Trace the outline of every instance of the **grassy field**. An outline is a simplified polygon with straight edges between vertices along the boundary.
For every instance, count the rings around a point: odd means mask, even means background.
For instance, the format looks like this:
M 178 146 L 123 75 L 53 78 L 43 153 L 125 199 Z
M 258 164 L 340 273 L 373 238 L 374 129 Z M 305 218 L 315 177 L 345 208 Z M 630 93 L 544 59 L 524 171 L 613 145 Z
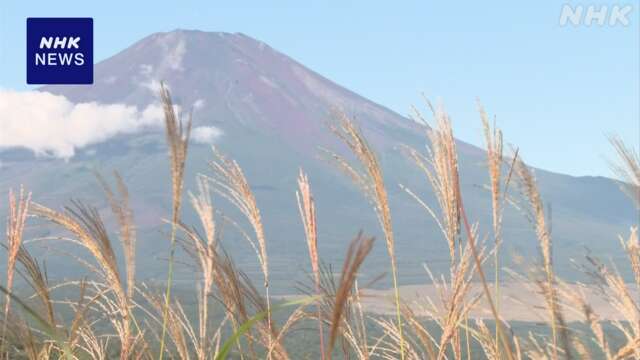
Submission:
M 324 264 L 319 253 L 313 182 L 300 168 L 296 193 L 310 264 L 307 281 L 299 285 L 299 295 L 284 298 L 272 296 L 269 256 L 261 212 L 250 185 L 238 163 L 214 149 L 209 173 L 197 177 L 197 189 L 185 194 L 184 168 L 189 151 L 190 120 L 177 117 L 168 90 L 162 89 L 169 162 L 172 204 L 166 241 L 170 245 L 166 278 L 149 285 L 136 280 L 136 230 L 126 185 L 117 172 L 112 179 L 97 175 L 117 226 L 117 239 L 110 236 L 101 212 L 89 204 L 74 200 L 60 212 L 32 201 L 26 188 L 10 193 L 5 246 L 7 253 L 7 280 L 1 288 L 4 302 L 0 353 L 4 358 L 125 359 L 226 359 L 319 359 L 344 358 L 369 359 L 640 359 L 640 247 L 636 226 L 620 236 L 620 244 L 628 256 L 627 263 L 606 264 L 592 255 L 583 269 L 590 285 L 564 282 L 554 271 L 551 231 L 534 175 L 517 150 L 505 152 L 501 132 L 490 125 L 487 114 L 480 108 L 486 144 L 492 223 L 479 225 L 468 218 L 460 185 L 456 144 L 448 116 L 442 109 L 431 107 L 434 121 L 425 138 L 429 149 L 425 152 L 407 146 L 402 149 L 431 186 L 437 202 L 427 203 L 410 188 L 402 188 L 439 226 L 439 236 L 448 247 L 448 275 L 432 276 L 426 263 L 425 273 L 431 288 L 423 296 L 410 299 L 400 285 L 393 224 L 383 173 L 376 154 L 358 128 L 345 114 L 337 113 L 329 129 L 352 151 L 343 155 L 326 150 L 323 155 L 358 186 L 376 214 L 383 237 L 376 240 L 365 233 L 345 234 L 344 264 Z M 61 234 L 58 239 L 84 249 L 87 257 L 68 257 L 86 267 L 86 273 L 60 283 L 50 283 L 47 268 L 30 254 L 24 228 L 33 217 L 49 223 Z M 537 238 L 538 254 L 519 258 L 517 269 L 503 269 L 500 260 L 504 209 L 518 210 L 528 219 Z M 393 286 L 384 296 L 389 302 L 383 311 L 371 311 L 370 283 L 358 279 L 375 240 L 387 249 L 388 266 L 374 271 L 386 272 Z M 222 246 L 221 220 L 235 227 L 252 247 L 260 278 L 246 276 Z M 621 186 L 640 207 L 640 162 L 637 155 L 614 137 L 611 141 L 621 160 L 615 169 L 623 180 Z M 540 321 L 521 322 L 504 296 L 518 290 L 504 285 L 507 278 L 527 285 L 533 295 L 521 312 L 537 311 Z M 191 256 L 190 266 L 196 269 L 189 284 L 174 279 L 178 248 Z M 212 196 L 236 206 L 242 219 L 231 219 L 218 212 Z M 181 215 L 186 206 L 194 209 L 199 223 L 185 224 Z M 609 305 L 606 314 L 594 295 Z M 620 268 L 634 276 L 629 280 L 620 275 Z M 477 306 L 483 307 L 486 316 L 477 317 Z

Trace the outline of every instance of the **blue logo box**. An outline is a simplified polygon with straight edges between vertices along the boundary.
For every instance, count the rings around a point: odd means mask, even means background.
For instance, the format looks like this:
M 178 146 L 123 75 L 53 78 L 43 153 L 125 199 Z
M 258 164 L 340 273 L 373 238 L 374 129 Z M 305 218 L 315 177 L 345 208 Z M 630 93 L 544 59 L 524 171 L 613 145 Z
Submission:
M 93 18 L 27 18 L 27 51 L 26 55 L 27 67 L 27 84 L 93 84 Z

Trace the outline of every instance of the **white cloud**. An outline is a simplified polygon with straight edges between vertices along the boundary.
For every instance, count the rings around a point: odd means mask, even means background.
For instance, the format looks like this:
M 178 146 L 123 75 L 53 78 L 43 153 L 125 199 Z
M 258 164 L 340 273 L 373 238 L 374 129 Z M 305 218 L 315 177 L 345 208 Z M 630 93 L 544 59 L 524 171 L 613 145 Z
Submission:
M 195 101 L 193 105 L 193 108 L 197 110 L 202 108 L 203 106 L 204 108 L 205 103 L 204 99 L 199 99 Z
M 205 144 L 214 144 L 218 138 L 222 135 L 222 131 L 216 127 L 210 126 L 201 126 L 199 127 L 195 127 L 192 131 L 191 135 L 191 139 L 196 143 Z
M 162 127 L 163 110 L 159 104 L 152 104 L 141 110 L 134 106 L 122 104 L 101 104 L 94 102 L 74 104 L 64 97 L 46 92 L 30 91 L 22 92 L 0 89 L 0 148 L 19 147 L 30 149 L 38 155 L 49 155 L 66 159 L 71 158 L 79 148 L 104 141 L 118 134 L 134 133 L 149 127 Z

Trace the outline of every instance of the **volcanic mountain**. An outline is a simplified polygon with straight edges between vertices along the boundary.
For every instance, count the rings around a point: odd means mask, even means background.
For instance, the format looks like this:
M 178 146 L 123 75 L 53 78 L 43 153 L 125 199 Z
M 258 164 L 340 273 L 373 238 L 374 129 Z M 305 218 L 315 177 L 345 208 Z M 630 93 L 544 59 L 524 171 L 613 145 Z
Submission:
M 400 279 L 403 284 L 428 281 L 422 264 L 426 262 L 434 270 L 447 268 L 448 248 L 432 218 L 398 186 L 406 185 L 437 209 L 436 201 L 424 176 L 399 150 L 402 143 L 425 151 L 427 128 L 343 88 L 269 46 L 243 34 L 178 30 L 150 35 L 117 54 L 95 65 L 94 85 L 88 86 L 45 86 L 38 90 L 62 96 L 74 103 L 125 104 L 142 109 L 158 102 L 159 81 L 167 83 L 176 104 L 184 110 L 192 109 L 194 128 L 209 129 L 209 141 L 192 142 L 186 173 L 186 190 L 194 190 L 196 174 L 210 174 L 211 143 L 241 165 L 255 192 L 265 225 L 271 269 L 276 286 L 292 286 L 292 279 L 303 279 L 308 265 L 304 235 L 295 196 L 298 168 L 308 172 L 318 208 L 319 245 L 321 257 L 328 263 L 339 264 L 349 241 L 360 229 L 379 238 L 363 274 L 373 278 L 389 269 L 386 251 L 373 210 L 357 188 L 318 150 L 324 147 L 348 156 L 348 152 L 326 128 L 334 109 L 342 110 L 356 121 L 377 152 L 384 169 L 396 235 Z M 58 209 L 74 198 L 97 206 L 108 220 L 108 206 L 92 172 L 98 171 L 105 175 L 117 169 L 129 187 L 138 233 L 138 276 L 145 278 L 164 278 L 168 245 L 166 218 L 171 217 L 169 165 L 162 127 L 158 126 L 124 133 L 75 149 L 74 155 L 66 159 L 34 155 L 29 151 L 11 148 L 0 152 L 0 194 L 23 184 L 33 192 L 36 201 Z M 544 201 L 552 206 L 552 231 L 555 259 L 560 273 L 572 274 L 569 258 L 580 258 L 586 250 L 613 259 L 622 256 L 616 234 L 624 233 L 637 220 L 633 207 L 614 180 L 601 177 L 575 177 L 539 170 L 535 172 Z M 462 190 L 471 220 L 479 222 L 480 235 L 490 234 L 490 197 L 483 185 L 488 184 L 484 150 L 458 141 Z M 504 258 L 509 261 L 516 252 L 532 259 L 538 253 L 533 229 L 519 209 L 508 207 L 505 215 Z M 254 253 L 231 222 L 222 221 L 222 243 L 243 269 L 253 275 L 258 269 Z M 71 272 L 75 265 L 50 241 L 37 241 L 46 251 L 49 273 Z M 220 212 L 246 226 L 239 215 L 224 199 L 215 197 L 214 205 Z M 38 238 L 56 235 L 55 230 L 34 225 L 29 232 Z M 184 218 L 186 223 L 198 224 L 187 203 Z M 6 214 L 6 204 L 1 202 L 0 215 Z M 191 270 L 185 265 L 184 275 Z

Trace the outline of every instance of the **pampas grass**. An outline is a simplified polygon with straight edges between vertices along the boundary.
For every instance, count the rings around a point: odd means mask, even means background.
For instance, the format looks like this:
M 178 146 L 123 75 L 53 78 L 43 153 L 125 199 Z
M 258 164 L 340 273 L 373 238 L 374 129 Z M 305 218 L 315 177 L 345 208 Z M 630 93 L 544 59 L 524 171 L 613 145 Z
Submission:
M 517 159 L 515 166 L 515 170 L 519 178 L 521 190 L 530 205 L 530 213 L 529 217 L 533 223 L 539 243 L 539 247 L 542 258 L 542 268 L 544 276 L 544 280 L 540 281 L 536 281 L 546 300 L 550 318 L 550 323 L 552 331 L 552 349 L 554 358 L 558 358 L 558 333 L 560 333 L 561 339 L 561 344 L 567 358 L 571 358 L 571 353 L 569 345 L 569 336 L 566 330 L 566 325 L 563 318 L 561 305 L 558 298 L 555 275 L 553 267 L 551 234 L 546 222 L 543 203 L 533 174 L 522 159 Z
M 132 333 L 131 312 L 132 304 L 120 274 L 112 244 L 102 219 L 95 208 L 78 201 L 72 201 L 72 205 L 61 212 L 56 211 L 39 204 L 32 204 L 33 213 L 58 225 L 70 232 L 78 239 L 78 244 L 87 249 L 97 263 L 99 267 L 91 267 L 94 273 L 102 279 L 104 285 L 114 295 L 113 299 L 105 295 L 101 300 L 105 309 L 114 314 L 111 321 L 119 337 L 121 349 L 121 358 L 128 358 L 133 349 L 136 339 Z
M 206 177 L 210 182 L 214 184 L 216 192 L 235 206 L 242 214 L 251 225 L 255 239 L 247 238 L 255 251 L 263 274 L 267 315 L 267 324 L 268 328 L 267 335 L 269 340 L 269 344 L 268 348 L 271 348 L 272 335 L 271 306 L 271 301 L 269 293 L 269 269 L 266 239 L 263 226 L 261 214 L 256 201 L 255 197 L 241 168 L 236 161 L 227 159 L 226 157 L 214 148 L 213 153 L 214 160 L 209 163 L 213 171 L 213 177 Z
M 25 190 L 21 186 L 18 198 L 14 194 L 13 190 L 9 190 L 9 214 L 7 218 L 6 234 L 7 264 L 6 272 L 7 276 L 6 287 L 9 292 L 12 290 L 14 280 L 15 268 L 22 246 L 23 235 L 31 197 L 31 193 L 25 194 Z M 2 333 L 3 340 L 6 333 L 6 326 L 8 319 L 11 299 L 8 293 L 5 298 L 4 319 Z
M 114 214 L 118 224 L 120 241 L 124 250 L 123 254 L 125 259 L 127 287 L 127 295 L 131 301 L 135 288 L 135 267 L 136 245 L 136 239 L 135 222 L 133 218 L 133 213 L 130 207 L 128 190 L 122 178 L 118 172 L 114 172 L 114 177 L 116 182 L 117 196 L 106 181 L 100 174 L 96 175 L 105 193 L 113 214 Z
M 503 152 L 503 138 L 501 130 L 497 128 L 494 121 L 493 127 L 490 125 L 489 118 L 483 106 L 478 102 L 478 106 L 484 134 L 487 157 L 487 166 L 490 182 L 489 190 L 491 195 L 492 213 L 492 222 L 494 242 L 494 281 L 495 287 L 494 292 L 496 311 L 500 313 L 500 284 L 501 280 L 500 273 L 500 248 L 502 241 L 502 228 L 504 208 L 508 197 L 508 191 L 509 187 L 518 157 L 518 150 L 514 151 L 506 179 L 503 180 L 504 155 Z M 500 347 L 496 340 L 495 349 L 495 354 L 496 358 L 500 358 Z M 496 326 L 495 340 L 500 338 L 500 327 Z
M 451 262 L 455 262 L 457 245 L 459 241 L 460 229 L 460 210 L 458 205 L 461 195 L 459 189 L 459 178 L 457 153 L 450 118 L 442 108 L 436 108 L 429 104 L 435 119 L 435 128 L 427 130 L 427 137 L 430 143 L 425 156 L 416 150 L 408 147 L 403 147 L 408 155 L 425 175 L 436 197 L 442 215 L 440 219 L 430 207 L 409 189 L 401 185 L 403 189 L 423 206 L 438 224 L 448 244 Z M 426 120 L 416 111 L 416 118 L 426 124 Z
M 478 105 L 483 127 L 487 157 L 487 164 L 490 181 L 490 188 L 492 207 L 492 214 L 494 242 L 494 285 L 495 283 L 494 295 L 496 303 L 496 309 L 499 314 L 500 311 L 500 269 L 499 252 L 501 237 L 502 211 L 503 208 L 500 199 L 502 191 L 501 177 L 502 173 L 503 151 L 502 132 L 494 126 L 492 130 L 490 123 L 489 125 L 488 115 L 482 106 L 478 101 Z M 495 357 L 500 359 L 500 350 L 499 343 L 495 342 Z M 500 327 L 496 326 L 495 340 L 500 338 Z
M 218 258 L 217 239 L 218 236 L 216 223 L 214 217 L 214 208 L 211 201 L 211 196 L 208 182 L 202 178 L 198 178 L 198 184 L 199 194 L 188 193 L 193 208 L 200 219 L 201 225 L 204 230 L 204 238 L 199 235 L 195 230 L 187 228 L 183 226 L 192 247 L 195 260 L 198 262 L 203 278 L 198 298 L 198 323 L 199 324 L 197 354 L 199 359 L 206 359 L 207 354 L 214 344 L 208 340 L 209 334 L 208 330 L 209 316 L 209 300 L 213 290 L 214 280 Z
M 172 188 L 172 209 L 169 262 L 168 267 L 168 273 L 165 297 L 165 302 L 160 343 L 159 360 L 163 355 L 164 345 L 171 298 L 176 237 L 182 202 L 182 193 L 184 181 L 184 171 L 186 164 L 187 155 L 189 140 L 191 129 L 191 116 L 184 125 L 182 118 L 177 115 L 171 97 L 169 90 L 162 84 L 160 94 L 164 113 L 166 141 L 169 149 L 170 169 Z
M 320 294 L 321 279 L 318 250 L 317 235 L 316 212 L 314 200 L 307 175 L 300 169 L 298 177 L 298 190 L 296 194 L 300 215 L 303 223 L 310 259 L 316 295 Z M 325 359 L 324 346 L 324 335 L 322 315 L 320 307 L 318 307 L 318 330 L 321 359 Z
M 483 261 L 482 251 L 478 249 L 477 234 L 467 220 L 460 189 L 460 175 L 458 169 L 458 160 L 455 140 L 449 116 L 441 107 L 435 107 L 427 101 L 429 107 L 435 119 L 435 127 L 427 130 L 427 136 L 429 143 L 426 156 L 414 149 L 405 146 L 404 151 L 425 175 L 435 194 L 441 211 L 441 219 L 437 216 L 435 211 L 411 190 L 401 185 L 402 189 L 418 202 L 436 222 L 441 230 L 448 245 L 450 254 L 450 278 L 452 282 L 459 276 L 458 272 L 460 268 L 457 262 L 462 263 L 464 251 L 462 243 L 461 228 L 464 230 L 468 244 L 468 249 L 475 263 L 475 271 L 480 278 L 484 294 L 496 322 L 496 354 L 500 353 L 498 342 L 502 343 L 509 359 L 513 358 L 511 346 L 505 337 L 501 335 L 499 330 L 502 326 L 495 300 L 490 293 L 482 265 Z M 490 136 L 491 149 L 489 161 L 495 163 L 494 168 L 501 160 L 501 134 L 494 139 Z M 492 183 L 499 182 L 499 173 L 494 169 L 491 176 L 492 166 L 489 166 Z M 415 109 L 415 118 L 426 125 L 427 120 Z M 492 197 L 498 198 L 497 190 L 492 188 Z M 451 331 L 452 324 L 448 324 L 442 331 Z M 456 343 L 459 335 L 451 333 L 452 338 Z M 469 338 L 468 326 L 465 326 L 467 342 Z M 500 214 L 499 210 L 494 208 L 494 214 Z M 454 348 L 454 352 L 460 353 L 459 349 Z M 464 298 L 460 297 L 459 301 L 464 302 Z M 458 328 L 458 324 L 453 324 L 454 328 Z M 487 117 L 481 113 L 481 118 Z M 463 316 L 466 324 L 466 316 Z M 444 356 L 440 353 L 438 357 Z
M 374 239 L 364 237 L 361 232 L 354 239 L 349 246 L 346 254 L 341 273 L 339 284 L 335 296 L 333 311 L 330 320 L 331 325 L 329 333 L 329 341 L 327 351 L 330 359 L 338 334 L 338 330 L 342 324 L 344 311 L 355 283 L 357 274 L 360 267 L 371 250 Z
M 391 264 L 391 269 L 395 300 L 397 325 L 400 341 L 400 355 L 404 360 L 404 348 L 402 332 L 401 305 L 398 280 L 394 233 L 392 227 L 392 222 L 382 169 L 375 154 L 360 130 L 343 112 L 337 112 L 335 116 L 338 123 L 330 125 L 330 129 L 351 151 L 358 160 L 364 171 L 357 170 L 344 158 L 328 150 L 329 155 L 333 158 L 338 166 L 361 188 L 365 195 L 371 202 L 383 231 Z
M 359 233 L 348 247 L 340 273 L 334 276 L 331 266 L 323 263 L 318 250 L 319 218 L 309 176 L 300 168 L 295 191 L 310 261 L 309 282 L 302 285 L 309 297 L 271 306 L 269 261 L 263 220 L 257 200 L 240 165 L 214 148 L 211 174 L 196 177 L 196 189 L 188 193 L 188 201 L 197 217 L 196 224 L 186 224 L 180 216 L 191 121 L 183 123 L 176 113 L 168 91 L 163 87 L 161 94 L 164 108 L 172 196 L 170 247 L 166 289 L 163 293 L 136 280 L 136 228 L 128 189 L 117 172 L 111 180 L 97 175 L 116 227 L 112 233 L 97 208 L 77 199 L 59 210 L 31 201 L 31 195 L 22 189 L 16 194 L 10 191 L 7 232 L 4 247 L 7 251 L 7 285 L 0 288 L 5 294 L 1 358 L 134 359 L 171 358 L 189 359 L 258 358 L 286 359 L 297 358 L 287 346 L 298 330 L 317 333 L 321 358 L 392 359 L 526 359 L 623 359 L 640 358 L 640 303 L 636 293 L 640 287 L 640 250 L 637 225 L 618 239 L 627 256 L 634 284 L 628 284 L 618 270 L 621 262 L 612 267 L 588 256 L 587 272 L 594 285 L 566 284 L 554 271 L 553 241 L 533 170 L 528 167 L 516 151 L 508 159 L 503 153 L 502 134 L 479 107 L 486 142 L 492 224 L 471 223 L 465 210 L 457 150 L 450 119 L 443 109 L 431 106 L 436 126 L 426 129 L 426 153 L 404 146 L 403 151 L 424 175 L 435 196 L 434 205 L 404 185 L 402 189 L 437 222 L 449 253 L 449 274 L 436 277 L 425 263 L 426 277 L 437 291 L 434 299 L 418 299 L 415 304 L 404 303 L 400 297 L 395 250 L 396 241 L 408 241 L 395 237 L 381 164 L 361 130 L 342 113 L 330 129 L 348 147 L 358 164 L 328 151 L 340 168 L 360 187 L 372 205 L 384 234 L 394 289 L 394 317 L 367 313 L 368 283 L 361 287 L 359 273 L 369 269 L 364 262 L 373 247 L 374 239 Z M 516 334 L 501 317 L 499 248 L 503 240 L 502 225 L 505 206 L 512 201 L 508 191 L 512 176 L 517 179 L 528 219 L 533 223 L 541 260 L 511 273 L 528 274 L 543 299 L 538 306 L 546 311 L 545 321 L 552 335 Z M 30 253 L 26 231 L 30 214 L 43 220 L 59 234 L 46 240 L 61 239 L 83 249 L 83 255 L 69 255 L 87 270 L 87 276 L 51 284 L 45 265 Z M 262 273 L 262 286 L 256 286 L 225 250 L 222 225 L 229 222 L 251 243 Z M 195 268 L 195 310 L 171 292 L 178 245 L 191 259 L 183 261 Z M 637 154 L 615 137 L 611 142 L 620 159 L 614 170 L 625 182 L 621 184 L 636 202 L 640 166 Z M 608 328 L 586 294 L 591 285 L 596 287 L 622 320 L 612 321 Z M 482 303 L 486 303 L 496 326 L 495 333 L 485 321 L 468 317 Z M 227 201 L 238 209 L 243 221 L 237 221 L 220 212 L 217 200 Z M 33 294 L 22 298 L 13 293 L 17 273 Z M 491 291 L 483 268 L 493 256 L 495 289 Z M 76 289 L 79 295 L 59 300 L 55 289 Z M 299 305 L 281 320 L 273 314 L 294 304 Z M 567 321 L 569 315 L 577 315 L 582 329 Z M 120 247 L 116 247 L 110 234 L 117 233 Z M 478 281 L 483 288 L 478 293 L 471 288 Z M 493 236 L 481 236 L 489 228 Z

